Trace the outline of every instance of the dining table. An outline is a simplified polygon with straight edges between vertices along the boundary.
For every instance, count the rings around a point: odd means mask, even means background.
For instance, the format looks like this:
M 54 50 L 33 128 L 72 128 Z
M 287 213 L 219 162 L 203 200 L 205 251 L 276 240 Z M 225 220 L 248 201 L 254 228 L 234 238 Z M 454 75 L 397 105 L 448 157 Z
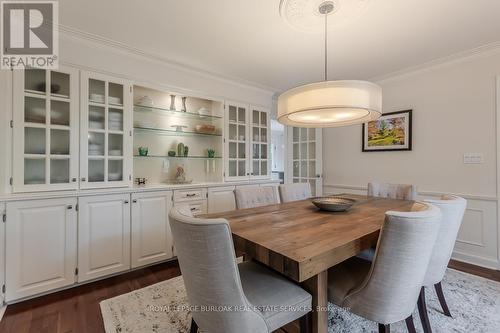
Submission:
M 376 245 L 387 211 L 411 211 L 414 201 L 365 196 L 352 194 L 342 194 L 337 196 L 356 200 L 351 208 L 343 212 L 322 211 L 315 207 L 310 199 L 246 209 L 202 215 L 206 218 L 224 218 L 229 222 L 236 252 L 245 254 L 246 258 L 250 258 L 280 273 L 299 284 L 312 295 L 312 311 L 311 332 L 326 333 L 328 330 L 328 302 L 327 298 L 328 276 L 328 269 Z

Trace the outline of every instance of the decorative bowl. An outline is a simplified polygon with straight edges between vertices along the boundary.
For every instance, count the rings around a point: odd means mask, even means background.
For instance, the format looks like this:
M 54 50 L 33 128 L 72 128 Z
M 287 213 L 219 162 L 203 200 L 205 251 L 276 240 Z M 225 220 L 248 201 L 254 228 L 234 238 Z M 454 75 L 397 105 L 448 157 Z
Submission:
M 200 124 L 195 126 L 195 131 L 199 133 L 206 134 L 214 134 L 216 130 L 216 128 L 214 125 L 204 124 Z
M 340 197 L 318 197 L 312 199 L 312 203 L 321 210 L 329 211 L 334 212 L 342 212 L 348 210 L 356 201 L 356 200 L 344 197 Z

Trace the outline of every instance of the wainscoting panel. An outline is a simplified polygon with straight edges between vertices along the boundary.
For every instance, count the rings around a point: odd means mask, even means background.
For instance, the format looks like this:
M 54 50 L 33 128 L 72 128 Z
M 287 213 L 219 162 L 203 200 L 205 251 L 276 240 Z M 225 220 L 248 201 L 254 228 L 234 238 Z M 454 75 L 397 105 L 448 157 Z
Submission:
M 459 194 L 467 200 L 467 207 L 464 218 L 457 240 L 452 257 L 457 260 L 466 262 L 477 265 L 494 269 L 500 269 L 500 264 L 498 254 L 498 248 L 499 244 L 498 239 L 497 212 L 497 199 L 493 197 L 485 197 Z M 367 190 L 366 186 L 338 185 L 328 184 L 324 186 L 324 195 L 333 194 L 348 193 L 366 195 Z M 443 193 L 419 191 L 418 195 L 419 199 L 434 198 L 439 198 Z

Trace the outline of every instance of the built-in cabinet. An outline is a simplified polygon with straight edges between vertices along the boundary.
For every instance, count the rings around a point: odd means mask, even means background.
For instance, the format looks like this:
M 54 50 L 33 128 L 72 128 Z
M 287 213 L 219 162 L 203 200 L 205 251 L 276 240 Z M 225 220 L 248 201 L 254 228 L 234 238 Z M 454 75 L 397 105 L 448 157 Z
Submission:
M 5 223 L 0 224 L 0 284 L 5 286 Z M 3 222 L 7 221 L 6 220 L 6 207 L 4 203 L 0 203 L 0 216 Z M 5 289 L 0 290 L 0 308 L 3 303 L 5 299 Z
M 79 138 L 78 105 L 79 96 L 78 83 L 78 70 L 61 66 L 58 70 L 45 70 L 41 69 L 17 70 L 13 73 L 13 159 L 13 191 L 18 192 L 78 189 L 78 142 Z
M 119 194 L 117 195 L 110 195 L 82 197 L 79 199 L 78 248 L 78 281 L 81 282 L 124 271 L 130 268 L 130 194 Z
M 59 198 L 57 199 L 25 201 L 7 203 L 6 236 L 6 293 L 5 298 L 7 302 L 70 285 L 75 283 L 75 270 L 77 266 L 77 219 L 76 208 L 77 200 L 73 198 Z
M 81 188 L 117 187 L 130 185 L 132 178 L 132 86 L 130 82 L 99 74 L 87 72 L 81 72 L 81 91 L 80 126 L 81 130 L 80 151 L 80 176 Z
M 138 193 L 132 194 L 132 212 L 131 235 L 131 266 L 134 268 L 166 260 L 173 257 L 173 246 L 168 216 L 172 202 L 172 191 L 160 191 L 162 192 Z
M 270 147 L 269 110 L 244 104 L 232 102 L 226 102 L 225 109 L 225 139 L 224 137 L 226 155 L 225 168 L 225 179 L 229 181 L 255 179 L 265 179 L 270 178 Z

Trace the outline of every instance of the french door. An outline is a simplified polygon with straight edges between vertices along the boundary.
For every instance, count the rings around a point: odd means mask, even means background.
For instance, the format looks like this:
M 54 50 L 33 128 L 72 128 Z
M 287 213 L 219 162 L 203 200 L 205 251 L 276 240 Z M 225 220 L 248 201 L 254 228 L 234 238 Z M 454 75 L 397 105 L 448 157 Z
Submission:
M 286 127 L 287 147 L 286 172 L 285 178 L 286 183 L 309 183 L 311 187 L 312 196 L 321 196 L 323 191 L 322 162 L 322 129 L 306 128 Z

